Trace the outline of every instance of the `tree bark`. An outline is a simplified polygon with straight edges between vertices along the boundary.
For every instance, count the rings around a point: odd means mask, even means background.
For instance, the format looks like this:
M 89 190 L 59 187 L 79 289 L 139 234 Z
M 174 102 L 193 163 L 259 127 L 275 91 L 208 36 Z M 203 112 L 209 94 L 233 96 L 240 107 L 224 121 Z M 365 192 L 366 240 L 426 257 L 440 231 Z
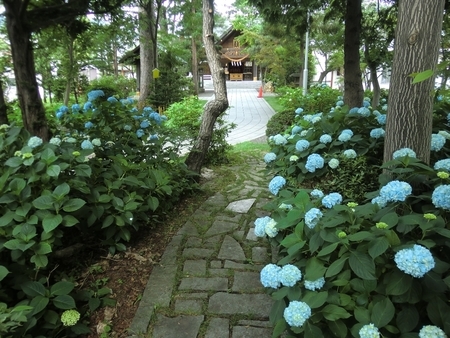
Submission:
M 193 147 L 186 160 L 186 164 L 190 170 L 200 174 L 202 166 L 210 144 L 216 120 L 229 106 L 227 95 L 225 74 L 220 62 L 220 56 L 215 48 L 213 31 L 214 23 L 214 0 L 203 0 L 203 41 L 205 48 L 207 60 L 211 71 L 214 89 L 215 99 L 207 102 L 204 108 L 199 134 L 195 142 Z
M 381 90 L 378 78 L 376 65 L 375 64 L 371 64 L 370 66 L 369 64 L 370 73 L 370 77 L 371 83 L 373 87 L 373 94 L 372 101 L 371 103 L 372 107 L 377 107 L 379 104 L 381 92 Z
M 195 40 L 194 37 L 191 37 L 191 45 L 192 59 L 191 63 L 192 67 L 192 74 L 193 78 L 192 78 L 194 85 L 194 89 L 195 95 L 198 95 L 199 91 L 198 65 L 197 50 L 197 45 Z
M 36 79 L 36 74 L 33 51 L 31 40 L 31 30 L 27 25 L 27 21 L 25 17 L 26 8 L 22 7 L 22 2 L 14 0 L 4 0 L 3 4 L 5 8 L 6 24 L 8 35 L 11 45 L 11 50 L 14 66 L 14 71 L 17 89 L 18 98 L 21 109 L 24 127 L 33 135 L 38 136 L 45 140 L 49 140 L 49 131 L 44 107 L 40 96 Z
M 1 78 L 0 79 L 0 124 L 9 124 L 7 113 L 7 106 L 5 100 L 3 86 L 3 82 Z
M 438 59 L 445 0 L 426 1 L 418 0 L 401 0 L 399 4 L 398 17 L 394 47 L 394 55 L 389 94 L 389 102 L 387 114 L 385 143 L 384 150 L 384 162 L 391 160 L 393 152 L 401 148 L 408 147 L 415 151 L 418 158 L 429 164 L 430 156 L 430 148 L 432 128 L 432 107 L 433 101 L 432 92 L 434 88 L 434 76 L 424 81 L 414 84 L 412 82 L 411 74 L 428 70 L 435 70 Z
M 361 24 L 362 14 L 361 4 L 362 0 L 347 0 L 346 5 L 345 24 L 344 63 L 344 103 L 350 107 L 360 107 L 363 101 L 364 93 L 362 83 L 362 76 L 360 66 L 360 56 L 359 52 L 360 46 Z

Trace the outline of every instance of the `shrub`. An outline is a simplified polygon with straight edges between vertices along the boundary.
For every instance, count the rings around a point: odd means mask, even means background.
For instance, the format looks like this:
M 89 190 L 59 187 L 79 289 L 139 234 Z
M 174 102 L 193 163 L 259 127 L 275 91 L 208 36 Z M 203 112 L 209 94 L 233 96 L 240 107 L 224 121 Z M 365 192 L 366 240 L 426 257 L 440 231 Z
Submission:
M 105 94 L 106 97 L 114 96 L 117 95 L 118 97 L 124 94 L 128 96 L 134 96 L 136 93 L 136 80 L 128 78 L 124 76 L 119 76 L 105 75 L 91 81 L 87 90 L 89 92 L 93 90 L 102 90 Z

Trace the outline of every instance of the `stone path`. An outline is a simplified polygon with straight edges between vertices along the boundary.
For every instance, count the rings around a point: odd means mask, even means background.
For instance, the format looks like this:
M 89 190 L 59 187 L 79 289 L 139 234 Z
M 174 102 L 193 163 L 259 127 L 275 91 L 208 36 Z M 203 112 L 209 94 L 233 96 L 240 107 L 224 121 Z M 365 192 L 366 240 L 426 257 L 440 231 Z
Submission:
M 259 280 L 259 271 L 268 263 L 272 261 L 272 253 L 267 240 L 259 239 L 254 235 L 253 222 L 256 218 L 268 215 L 261 207 L 268 202 L 269 196 L 262 155 L 258 154 L 241 166 L 232 169 L 237 179 L 224 191 L 218 192 L 203 203 L 172 239 L 161 259 L 159 266 L 155 266 L 150 277 L 138 309 L 129 331 L 131 337 L 176 338 L 271 338 L 272 329 L 268 321 L 272 300 L 265 292 Z

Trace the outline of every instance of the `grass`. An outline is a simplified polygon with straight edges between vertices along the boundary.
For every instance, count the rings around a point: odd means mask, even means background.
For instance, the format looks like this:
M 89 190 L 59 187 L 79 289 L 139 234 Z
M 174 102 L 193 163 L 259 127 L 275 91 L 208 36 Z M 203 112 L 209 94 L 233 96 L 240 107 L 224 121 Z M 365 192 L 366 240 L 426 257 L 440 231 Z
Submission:
M 279 97 L 275 96 L 267 96 L 269 97 L 264 97 L 264 98 L 266 101 L 272 108 L 275 112 L 280 112 L 284 110 L 286 108 L 280 104 L 279 101 Z
M 256 151 L 266 151 L 266 152 L 270 150 L 270 148 L 267 143 L 256 143 L 248 141 L 249 142 L 243 142 L 233 146 L 233 149 L 230 151 L 233 153 L 240 153 L 238 154 L 247 153 L 253 153 Z

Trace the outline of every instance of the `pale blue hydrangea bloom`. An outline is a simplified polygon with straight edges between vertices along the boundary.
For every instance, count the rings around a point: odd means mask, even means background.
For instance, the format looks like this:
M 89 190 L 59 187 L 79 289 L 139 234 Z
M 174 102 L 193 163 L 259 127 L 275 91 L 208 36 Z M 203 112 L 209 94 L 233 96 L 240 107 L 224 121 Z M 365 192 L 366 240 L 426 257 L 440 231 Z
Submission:
M 382 110 L 384 111 L 387 111 L 388 108 L 387 104 L 385 104 L 382 106 Z
M 326 144 L 332 142 L 332 137 L 328 134 L 323 134 L 319 139 L 320 143 Z
M 384 98 L 382 98 L 380 102 L 384 104 L 385 103 L 388 101 Z
M 92 140 L 92 144 L 95 146 L 101 146 L 101 140 L 98 138 L 96 138 Z
M 91 107 L 93 107 L 91 102 L 89 101 L 85 103 L 83 107 L 83 111 L 87 111 L 91 109 L 93 108 Z
M 439 134 L 432 134 L 431 143 L 431 151 L 440 151 L 445 144 L 446 141 L 445 137 Z
M 347 129 L 345 131 L 344 129 L 338 137 L 338 140 L 342 142 L 346 142 L 350 140 L 353 135 L 353 132 L 351 130 Z
M 279 273 L 281 271 L 281 267 L 278 266 L 274 264 L 268 264 L 261 270 L 260 275 L 260 280 L 261 284 L 265 287 L 268 287 L 276 289 L 280 286 L 280 282 Z
M 254 222 L 255 226 L 254 232 L 256 237 L 264 237 L 266 233 L 265 232 L 266 225 L 272 220 L 272 218 L 268 216 L 264 216 L 264 217 L 257 218 Z
M 143 120 L 140 124 L 140 128 L 144 129 L 149 127 L 150 126 L 150 122 L 146 119 L 147 120 Z
M 61 119 L 64 115 L 64 113 L 58 110 L 55 115 L 57 119 Z
M 442 130 L 443 131 L 439 131 L 438 134 L 443 136 L 446 140 L 450 140 L 450 133 L 446 131 Z
M 76 139 L 72 137 L 67 137 L 69 138 L 64 138 L 66 139 L 62 140 L 68 143 L 76 143 L 77 141 Z
M 137 137 L 140 138 L 145 134 L 144 130 L 140 129 L 139 128 L 136 132 Z
M 343 154 L 346 158 L 352 159 L 357 157 L 357 155 L 355 151 L 356 150 L 350 149 L 348 149 L 344 151 Z
M 150 134 L 149 140 L 152 141 L 157 141 L 159 138 L 157 134 L 152 134 L 151 136 Z
M 344 105 L 344 101 L 340 100 L 336 102 L 336 106 L 339 107 L 345 106 Z
M 443 330 L 436 326 L 430 325 L 425 325 L 427 326 L 423 326 L 419 333 L 419 338 L 446 338 L 447 336 Z
M 94 149 L 94 147 L 92 143 L 90 143 L 92 142 L 88 140 L 84 140 L 81 144 L 81 148 L 84 149 Z
M 276 158 L 277 157 L 275 153 L 271 152 L 264 154 L 264 161 L 267 165 L 268 164 L 274 161 Z
M 312 229 L 316 226 L 323 215 L 321 211 L 317 208 L 312 208 L 307 212 L 306 212 L 304 217 L 305 223 L 305 224 L 308 228 Z
M 332 158 L 334 159 L 331 159 L 328 163 L 329 167 L 332 169 L 336 169 L 339 165 L 340 163 L 338 159 Z
M 297 126 L 297 125 L 293 127 L 291 133 L 293 135 L 298 134 L 302 131 L 302 127 L 301 126 Z
M 377 122 L 381 125 L 385 125 L 386 123 L 386 114 L 381 114 L 376 117 Z M 375 114 L 375 111 L 374 112 Z
M 302 108 L 298 108 L 295 110 L 295 114 L 299 115 L 300 114 L 304 111 Z
M 385 136 L 385 132 L 384 129 L 380 128 L 374 128 L 376 129 L 372 129 L 370 133 L 370 137 L 378 139 L 379 138 L 381 138 Z
M 90 129 L 90 128 L 94 127 L 94 124 L 90 121 L 89 121 L 85 123 L 85 127 L 86 129 Z
M 406 197 L 412 193 L 412 188 L 410 184 L 402 181 L 395 180 L 388 183 L 380 189 L 380 195 L 381 197 L 388 202 L 401 202 L 405 201 Z
M 59 146 L 61 143 L 61 139 L 57 137 L 52 137 L 49 142 L 51 144 L 55 144 L 53 145 Z
M 153 111 L 149 114 L 149 118 L 154 121 L 157 125 L 160 125 L 164 119 L 162 119 L 161 115 L 158 113 Z
M 350 129 L 345 129 L 341 131 L 341 133 L 345 133 L 350 135 L 353 136 L 354 134 L 352 130 Z
M 311 315 L 311 309 L 305 302 L 297 301 L 291 301 L 288 306 L 284 311 L 283 317 L 290 326 L 295 327 L 302 327 L 305 322 Z
M 313 189 L 315 190 L 312 190 L 310 194 L 312 196 L 310 197 L 317 198 L 321 198 L 325 195 L 324 194 L 321 190 L 317 189 Z
M 307 149 L 310 145 L 309 141 L 302 139 L 298 141 L 297 142 L 295 147 L 297 151 L 301 152 Z
M 358 107 L 354 107 L 350 109 L 348 113 L 351 114 L 357 114 L 357 113 L 359 109 Z
M 280 134 L 276 134 L 278 135 L 273 136 L 273 142 L 277 145 L 285 145 L 287 143 L 287 139 L 283 136 Z
M 338 193 L 331 193 L 323 197 L 322 201 L 322 205 L 327 208 L 331 208 L 336 205 L 342 203 L 342 195 Z
M 307 134 L 309 130 L 310 129 L 306 130 L 302 130 L 302 132 L 300 134 L 301 137 L 305 137 Z
M 288 210 L 290 210 L 294 207 L 290 204 L 281 203 L 279 207 L 279 209 Z
M 393 153 L 393 159 L 395 159 L 407 156 L 412 158 L 416 158 L 416 154 L 412 149 L 408 148 L 401 148 Z
M 306 122 L 311 122 L 313 117 L 313 115 L 309 114 L 307 115 L 305 115 L 303 116 L 303 120 L 308 121 Z
M 269 186 L 269 190 L 273 195 L 277 195 L 280 189 L 286 184 L 286 179 L 281 176 L 276 176 L 270 181 Z
M 372 204 L 377 204 L 380 208 L 384 208 L 387 204 L 387 203 L 386 199 L 380 196 L 378 196 L 374 198 L 371 201 Z
M 120 102 L 113 96 L 110 97 L 106 100 L 110 103 L 114 104 Z
M 421 278 L 432 269 L 435 267 L 435 262 L 433 257 L 430 251 L 426 248 L 420 245 L 415 244 L 412 248 L 403 249 L 399 251 L 395 254 L 394 260 L 398 268 L 405 273 L 410 275 L 416 278 Z
M 314 281 L 310 281 L 306 280 L 304 281 L 304 285 L 305 289 L 313 291 L 319 290 L 323 287 L 325 283 L 325 279 L 324 277 L 320 277 L 320 278 Z
M 298 160 L 300 158 L 296 155 L 291 155 L 289 159 L 291 162 L 294 162 Z
M 435 163 L 434 168 L 436 170 L 445 170 L 450 172 L 450 159 L 442 159 L 444 160 L 440 160 Z
M 441 208 L 446 210 L 450 210 L 450 185 L 443 185 L 436 187 L 432 194 L 432 201 L 433 205 L 437 208 Z
M 291 264 L 288 264 L 283 266 L 281 270 L 279 272 L 279 279 L 282 285 L 290 287 L 294 286 L 297 282 L 301 280 L 302 276 L 302 274 L 300 270 L 295 266 Z
M 264 230 L 268 237 L 273 238 L 278 234 L 278 229 L 276 228 L 277 222 L 275 221 L 276 220 L 270 219 L 268 223 L 266 225 Z
M 381 114 L 378 110 L 375 110 L 371 113 L 378 118 Z M 379 123 L 381 124 L 380 121 Z
M 371 113 L 369 109 L 366 107 L 362 107 L 358 109 L 358 115 L 362 116 L 363 117 L 369 117 Z M 370 103 L 369 104 L 370 106 Z
M 318 169 L 323 168 L 324 164 L 324 160 L 319 154 L 315 154 L 315 153 L 308 156 L 307 161 L 305 165 L 305 167 L 308 171 L 312 173 L 316 171 L 316 169 Z
M 360 338 L 379 338 L 380 336 L 379 330 L 378 329 L 375 325 L 371 323 L 371 324 L 364 325 L 360 330 L 359 332 Z
M 72 109 L 72 113 L 76 113 L 80 111 L 81 109 L 80 105 L 78 104 L 73 104 L 71 108 Z
M 31 148 L 33 149 L 41 145 L 42 145 L 43 141 L 40 137 L 34 136 L 32 136 L 28 141 L 27 145 Z
M 129 131 L 131 131 L 132 127 L 130 125 L 126 125 L 122 128 L 124 128 L 124 130 Z
M 104 92 L 101 90 L 92 90 L 94 91 L 90 91 L 87 95 L 88 95 L 88 101 L 93 101 L 100 97 L 105 96 Z

